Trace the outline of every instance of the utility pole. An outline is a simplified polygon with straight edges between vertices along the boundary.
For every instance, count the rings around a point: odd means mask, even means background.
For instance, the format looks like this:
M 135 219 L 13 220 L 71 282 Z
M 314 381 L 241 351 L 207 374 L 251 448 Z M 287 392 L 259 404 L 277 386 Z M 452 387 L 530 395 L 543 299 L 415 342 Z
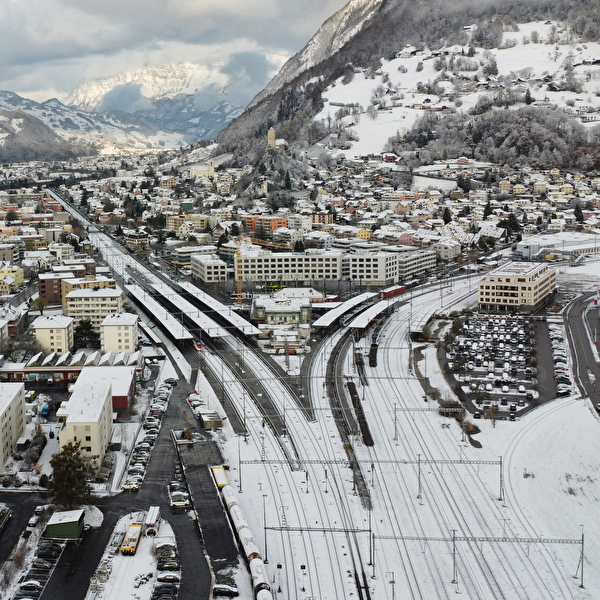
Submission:
M 266 515 L 266 502 L 267 494 L 262 494 L 263 502 L 263 519 L 264 541 L 264 563 L 268 565 L 267 550 L 267 538 Z

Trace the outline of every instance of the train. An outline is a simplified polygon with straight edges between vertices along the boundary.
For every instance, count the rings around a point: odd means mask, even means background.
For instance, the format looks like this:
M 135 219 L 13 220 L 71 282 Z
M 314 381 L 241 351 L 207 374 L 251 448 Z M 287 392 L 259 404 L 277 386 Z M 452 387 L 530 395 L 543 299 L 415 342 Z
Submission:
M 403 294 L 406 290 L 406 286 L 402 285 L 396 285 L 384 289 L 379 292 L 379 299 L 381 300 L 391 298 Z
M 212 473 L 215 483 L 221 494 L 222 500 L 230 519 L 233 529 L 237 536 L 248 564 L 252 581 L 252 588 L 256 600 L 273 600 L 269 582 L 262 556 L 254 538 L 243 511 L 239 505 L 236 493 L 228 481 L 227 474 L 222 466 L 216 466 L 211 468 Z

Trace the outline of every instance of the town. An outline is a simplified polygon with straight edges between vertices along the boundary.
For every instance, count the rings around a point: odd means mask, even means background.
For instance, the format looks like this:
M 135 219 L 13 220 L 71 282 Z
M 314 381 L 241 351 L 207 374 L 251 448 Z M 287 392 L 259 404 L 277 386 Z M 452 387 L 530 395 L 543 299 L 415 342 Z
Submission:
M 353 590 L 335 574 L 324 589 L 316 583 L 319 567 L 337 574 L 336 551 L 321 566 L 328 544 L 303 551 L 300 568 L 283 557 L 299 549 L 292 533 L 277 542 L 269 529 L 302 521 L 301 512 L 315 513 L 322 532 L 336 532 L 339 515 L 321 516 L 329 485 L 350 489 L 345 531 L 354 533 L 368 519 L 368 538 L 352 542 L 352 556 L 376 570 L 377 544 L 387 544 L 384 530 L 370 522 L 379 502 L 371 489 L 401 437 L 419 470 L 417 498 L 422 502 L 421 457 L 436 461 L 411 438 L 441 419 L 443 430 L 475 449 L 487 424 L 523 422 L 554 398 L 574 399 L 581 373 L 591 348 L 584 333 L 569 353 L 564 344 L 571 323 L 559 317 L 575 296 L 563 273 L 581 273 L 596 260 L 600 177 L 573 172 L 510 168 L 460 157 L 408 171 L 404 157 L 390 153 L 327 162 L 297 154 L 270 128 L 261 164 L 234 166 L 232 155 L 212 156 L 213 147 L 80 159 L 55 164 L 29 163 L 4 165 L 1 196 L 0 401 L 3 526 L 3 584 L 10 598 L 58 597 L 62 559 L 75 560 L 69 540 L 83 539 L 102 524 L 101 508 L 120 505 L 122 514 L 105 546 L 83 555 L 87 578 L 72 585 L 77 597 L 118 597 L 112 581 L 124 581 L 145 598 L 175 598 L 181 587 L 215 594 L 266 597 L 321 597 L 329 586 Z M 314 497 L 315 506 L 289 508 L 290 499 L 271 490 L 269 462 L 289 464 L 285 485 Z M 63 476 L 59 457 L 82 465 L 83 488 Z M 212 565 L 191 575 L 188 565 L 205 551 Z M 373 411 L 371 393 L 387 398 L 383 422 Z M 253 462 L 264 463 L 258 481 L 241 475 Z M 578 288 L 588 302 L 597 297 L 583 274 Z M 403 420 L 410 410 L 424 410 L 419 428 Z M 393 445 L 376 459 L 372 453 L 389 436 Z M 238 542 L 250 572 L 245 578 L 238 564 Z M 12 499 L 23 492 L 33 499 L 18 509 Z M 277 569 L 269 575 L 268 546 L 277 556 Z M 327 448 L 297 440 L 330 437 Z M 597 311 L 586 315 L 588 329 L 597 326 Z M 203 541 L 196 537 L 188 513 L 195 516 Z M 322 422 L 319 410 L 330 410 L 333 418 Z M 586 380 L 593 397 L 594 368 Z M 38 543 L 34 564 L 25 560 Z M 505 501 L 501 460 L 501 487 L 496 493 Z M 13 522 L 29 522 L 23 534 Z M 359 583 L 364 594 L 376 584 Z M 350 482 L 341 469 L 351 465 Z

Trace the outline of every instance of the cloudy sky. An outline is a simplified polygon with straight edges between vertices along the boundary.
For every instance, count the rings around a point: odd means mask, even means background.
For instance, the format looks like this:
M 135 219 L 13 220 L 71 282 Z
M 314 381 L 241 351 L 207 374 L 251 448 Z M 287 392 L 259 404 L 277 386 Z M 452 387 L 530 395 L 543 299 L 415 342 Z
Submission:
M 346 4 L 346 0 L 0 0 L 0 88 L 41 102 L 54 96 L 62 100 L 79 84 L 145 65 L 161 65 L 173 62 L 198 62 L 213 65 L 240 85 L 253 87 L 252 95 L 260 91 L 285 59 L 301 49 L 327 18 Z

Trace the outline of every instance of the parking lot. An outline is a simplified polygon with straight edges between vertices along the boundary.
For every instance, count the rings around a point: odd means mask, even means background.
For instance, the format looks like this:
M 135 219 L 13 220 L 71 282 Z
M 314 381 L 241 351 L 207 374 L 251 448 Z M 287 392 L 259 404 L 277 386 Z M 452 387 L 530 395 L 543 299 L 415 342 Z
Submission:
M 562 324 L 547 324 L 544 320 L 517 315 L 495 315 L 473 314 L 461 319 L 459 327 L 454 328 L 446 347 L 447 368 L 462 392 L 461 396 L 473 403 L 473 418 L 487 417 L 514 420 L 529 408 L 559 395 L 571 394 L 571 380 L 568 353 L 564 342 L 565 334 Z M 553 365 L 555 381 L 548 378 L 549 365 Z

